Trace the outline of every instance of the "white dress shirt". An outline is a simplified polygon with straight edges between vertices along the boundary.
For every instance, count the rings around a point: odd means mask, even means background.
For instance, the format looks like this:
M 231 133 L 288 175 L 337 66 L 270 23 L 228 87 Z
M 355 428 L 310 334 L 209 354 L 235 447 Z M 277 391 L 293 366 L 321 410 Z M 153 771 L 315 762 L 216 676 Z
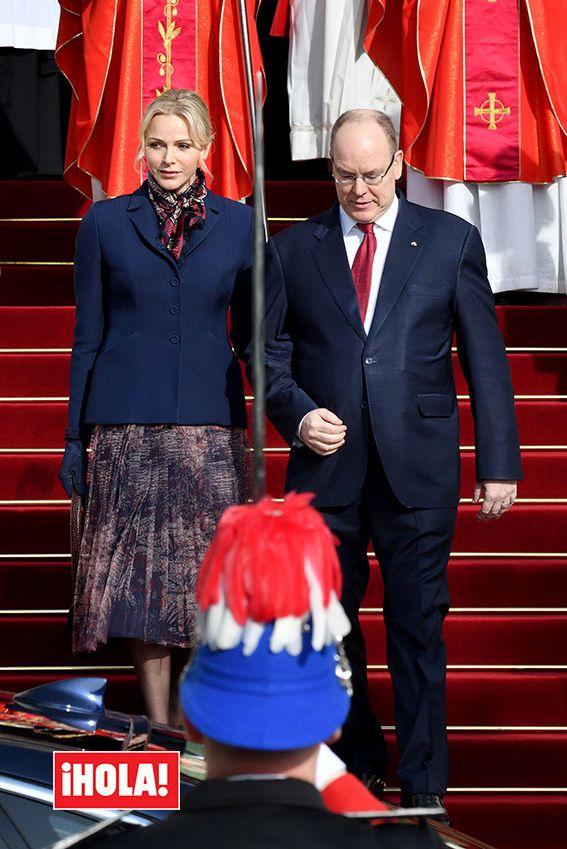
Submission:
M 398 213 L 399 203 L 397 196 L 394 196 L 393 202 L 383 215 L 374 224 L 374 231 L 377 242 L 376 252 L 373 263 L 370 293 L 366 315 L 363 323 L 366 334 L 369 331 L 374 314 L 381 279 L 387 254 L 389 249 L 392 233 Z M 349 265 L 352 268 L 357 251 L 363 241 L 364 233 L 353 219 L 340 207 L 339 213 L 342 232 Z

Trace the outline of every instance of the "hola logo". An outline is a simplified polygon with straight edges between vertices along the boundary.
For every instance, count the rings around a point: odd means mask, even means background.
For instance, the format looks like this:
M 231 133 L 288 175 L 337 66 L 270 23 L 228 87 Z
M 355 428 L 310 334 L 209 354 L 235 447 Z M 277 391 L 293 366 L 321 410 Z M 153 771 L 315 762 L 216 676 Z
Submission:
M 179 752 L 149 752 L 53 752 L 53 765 L 54 809 L 94 808 L 137 809 L 179 809 Z

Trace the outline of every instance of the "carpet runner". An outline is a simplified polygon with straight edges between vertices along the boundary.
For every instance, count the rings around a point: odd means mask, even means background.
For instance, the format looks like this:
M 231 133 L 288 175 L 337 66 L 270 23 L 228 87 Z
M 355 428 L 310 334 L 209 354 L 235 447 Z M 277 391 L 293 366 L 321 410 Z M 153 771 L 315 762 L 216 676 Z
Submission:
M 514 510 L 498 522 L 478 524 L 470 501 L 474 479 L 473 432 L 465 382 L 454 359 L 461 417 L 462 497 L 449 572 L 452 606 L 446 625 L 448 652 L 448 713 L 451 765 L 450 791 L 446 799 L 455 827 L 502 849 L 558 849 L 563 846 L 567 827 L 567 306 L 499 306 L 498 317 L 507 345 L 516 397 L 525 475 Z M 109 678 L 108 706 L 131 711 L 144 710 L 125 648 L 113 645 L 96 655 L 72 655 L 65 621 L 70 598 L 68 501 L 56 478 L 62 453 L 73 315 L 72 264 L 74 234 L 87 203 L 62 182 L 0 182 L 0 688 L 19 690 L 62 676 L 95 673 Z M 370 689 L 391 750 L 390 799 L 396 800 L 395 751 L 391 690 L 385 660 L 382 597 L 378 566 L 371 551 L 372 578 L 362 617 L 368 644 Z M 271 232 L 329 205 L 334 195 L 331 183 L 268 184 L 267 203 Z M 266 456 L 269 493 L 281 497 L 288 449 L 269 426 Z

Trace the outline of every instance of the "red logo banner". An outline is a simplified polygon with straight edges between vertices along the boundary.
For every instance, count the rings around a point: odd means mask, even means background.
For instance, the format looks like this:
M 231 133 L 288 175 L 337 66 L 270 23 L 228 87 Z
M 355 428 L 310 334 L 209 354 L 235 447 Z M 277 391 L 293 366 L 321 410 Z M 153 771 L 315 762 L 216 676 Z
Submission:
M 179 809 L 179 752 L 77 752 L 53 752 L 53 767 L 54 809 L 100 808 L 119 809 Z
M 520 179 L 520 85 L 519 52 L 519 13 L 517 0 L 465 0 L 465 48 L 464 52 L 465 74 L 465 181 L 507 181 Z

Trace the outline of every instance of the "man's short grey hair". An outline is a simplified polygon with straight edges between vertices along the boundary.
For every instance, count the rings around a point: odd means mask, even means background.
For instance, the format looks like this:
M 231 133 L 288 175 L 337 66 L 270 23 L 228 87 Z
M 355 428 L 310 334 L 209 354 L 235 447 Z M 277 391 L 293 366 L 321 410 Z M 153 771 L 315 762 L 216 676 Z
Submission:
M 398 142 L 396 130 L 390 118 L 382 111 L 370 109 L 359 109 L 347 110 L 339 116 L 332 127 L 330 139 L 329 152 L 330 157 L 333 158 L 333 151 L 336 135 L 339 129 L 344 125 L 348 123 L 361 123 L 371 121 L 375 121 L 383 130 L 389 142 L 392 154 L 396 152 L 398 148 Z

